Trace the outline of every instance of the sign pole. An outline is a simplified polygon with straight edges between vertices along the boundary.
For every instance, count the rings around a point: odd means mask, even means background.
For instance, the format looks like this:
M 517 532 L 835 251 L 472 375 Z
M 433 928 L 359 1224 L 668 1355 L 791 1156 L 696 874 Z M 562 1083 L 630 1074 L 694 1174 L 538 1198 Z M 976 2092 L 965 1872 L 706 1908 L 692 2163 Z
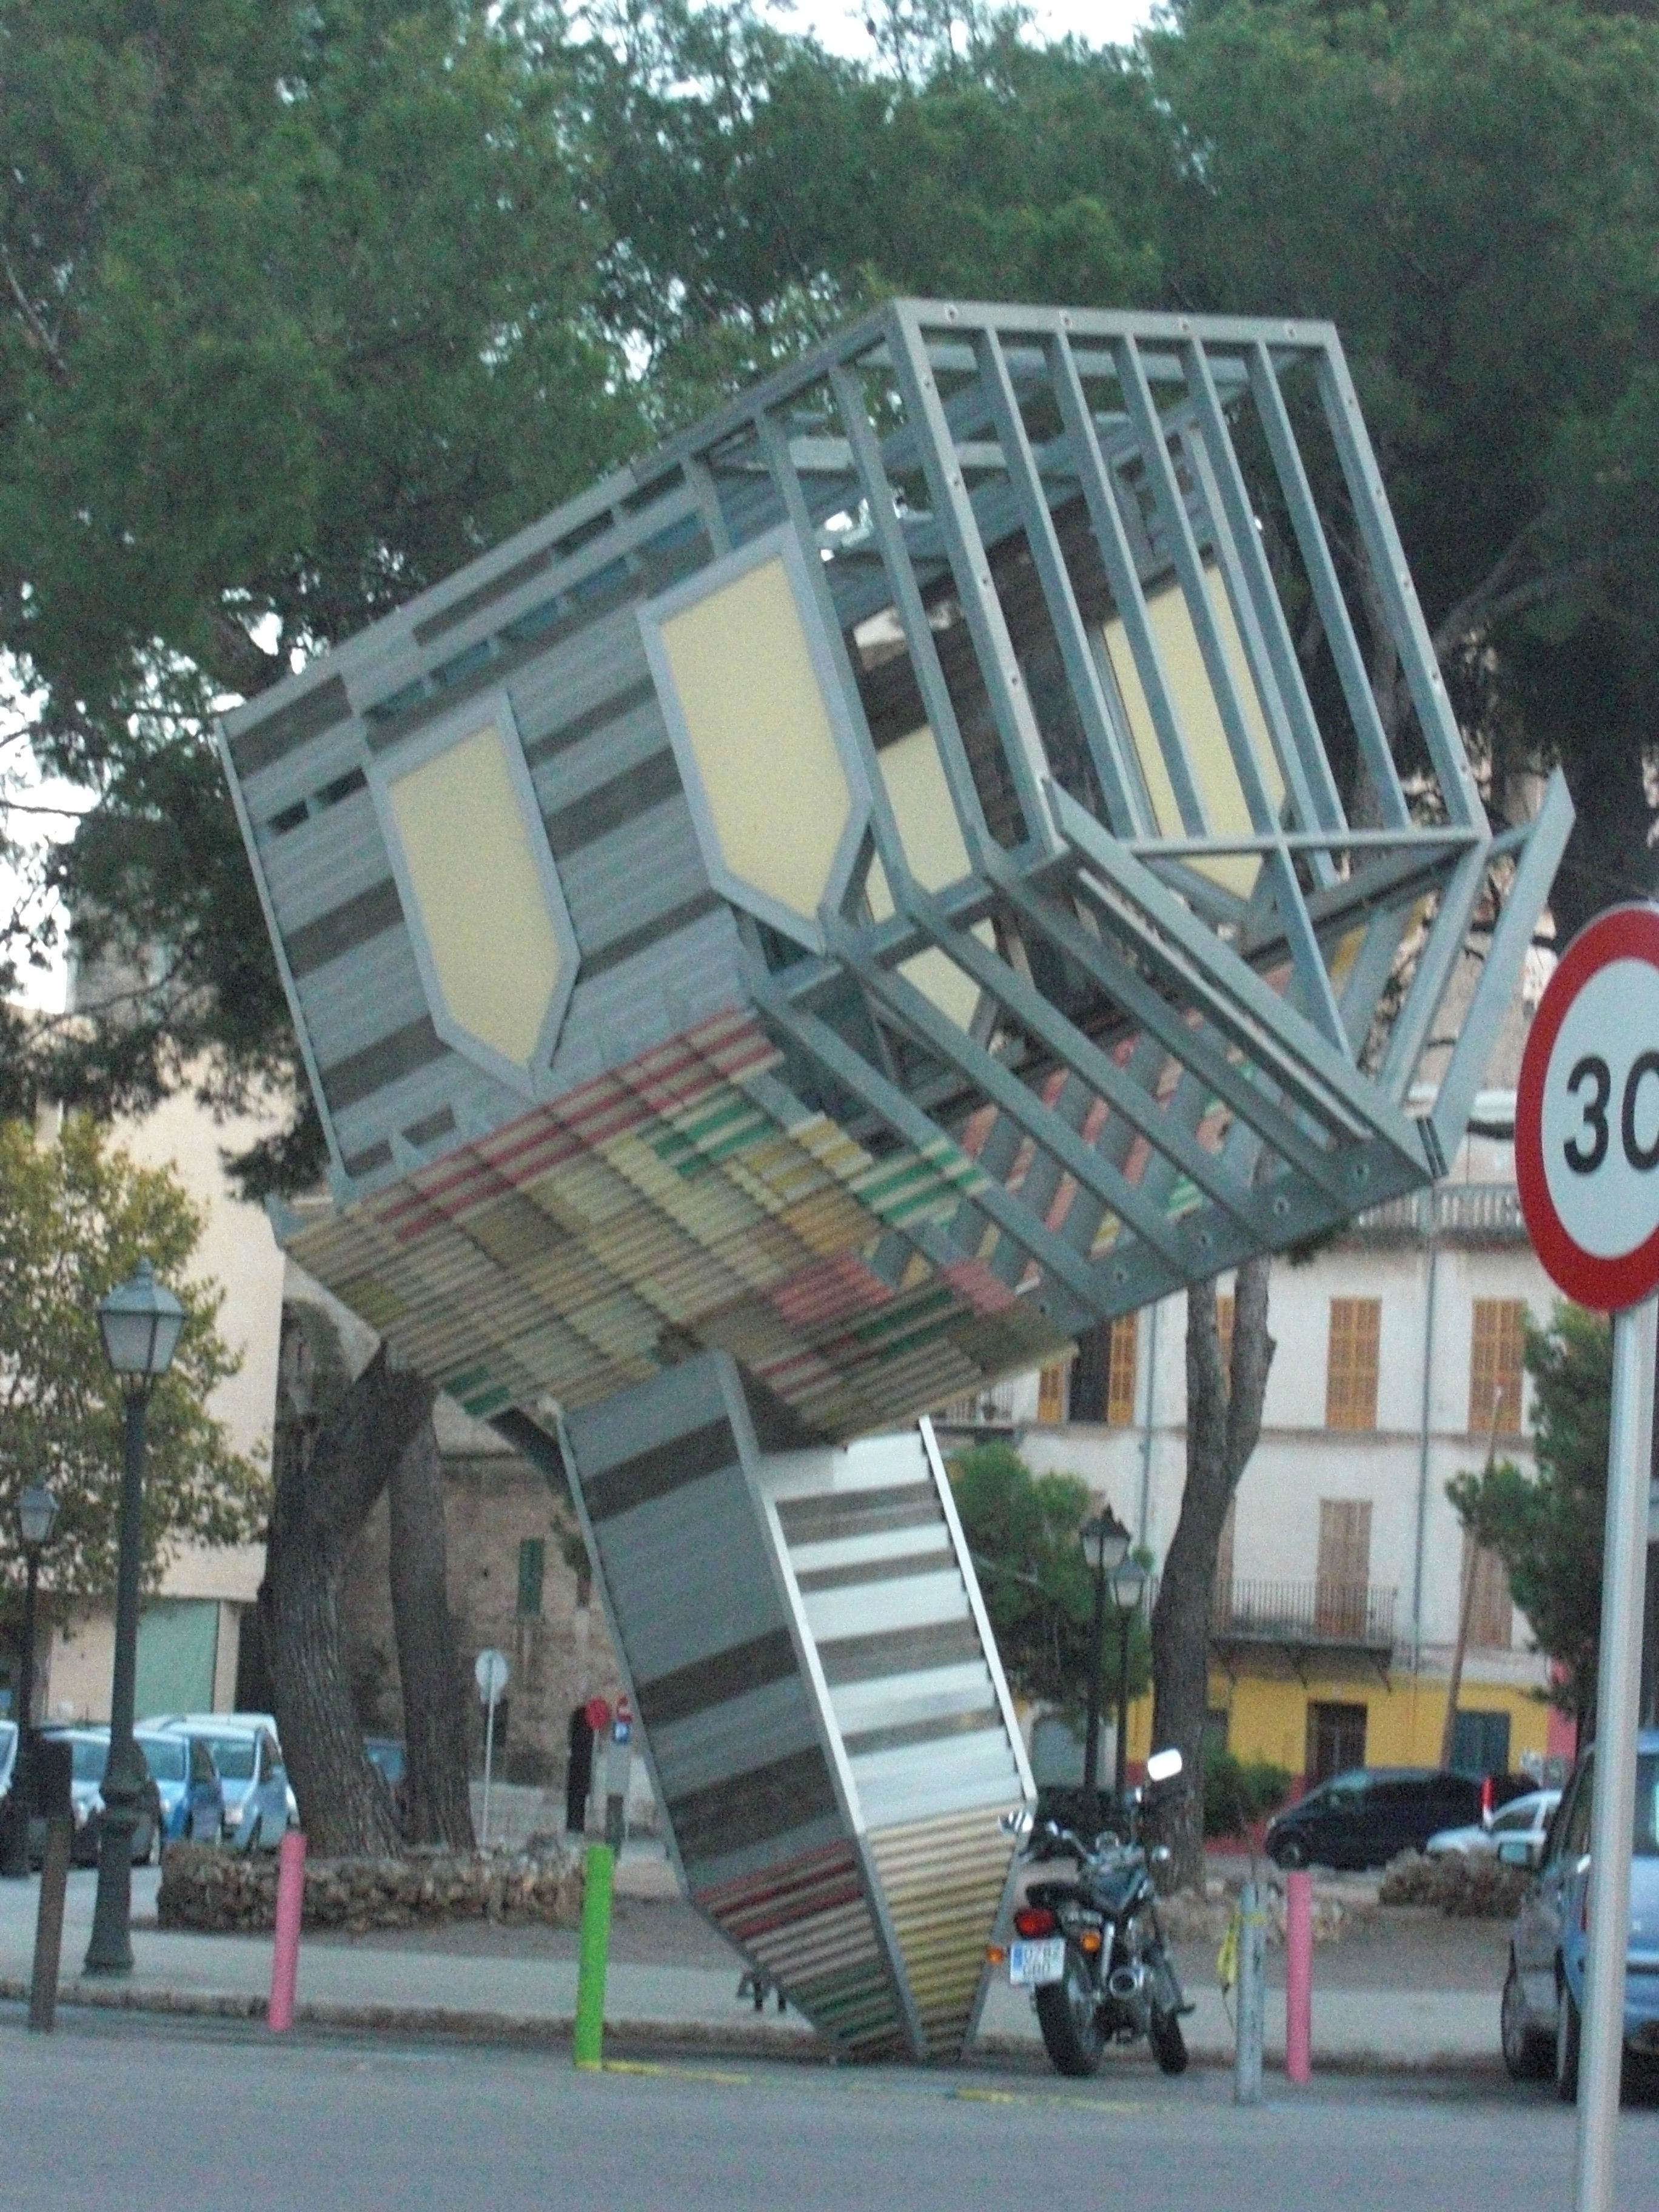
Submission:
M 1625 1989 L 1635 1796 L 1634 1748 L 1638 1727 L 1656 1347 L 1659 1344 L 1659 1299 L 1652 1297 L 1613 1316 L 1609 1453 L 1595 1734 L 1598 1747 L 1590 1822 L 1595 1853 L 1590 1886 L 1579 2096 L 1575 2212 L 1613 2212 L 1624 2032 Z

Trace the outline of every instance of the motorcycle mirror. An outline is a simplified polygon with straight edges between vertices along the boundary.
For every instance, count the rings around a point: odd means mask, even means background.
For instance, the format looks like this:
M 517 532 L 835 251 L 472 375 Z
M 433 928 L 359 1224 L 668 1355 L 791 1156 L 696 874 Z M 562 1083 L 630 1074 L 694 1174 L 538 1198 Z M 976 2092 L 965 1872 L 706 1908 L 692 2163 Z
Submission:
M 1147 1759 L 1145 1771 L 1147 1780 L 1155 1784 L 1162 1784 L 1173 1779 L 1183 1771 L 1183 1762 L 1181 1752 L 1174 1747 L 1153 1753 Z
M 1172 1863 L 1173 1852 L 1167 1844 L 1159 1844 L 1154 1847 L 1150 1855 L 1150 1862 L 1153 1866 L 1162 1868 Z
M 1018 1837 L 1023 1837 L 1030 1833 L 1034 1824 L 1034 1811 L 1030 1806 L 1024 1804 L 1004 1812 L 998 1821 L 1001 1832 Z

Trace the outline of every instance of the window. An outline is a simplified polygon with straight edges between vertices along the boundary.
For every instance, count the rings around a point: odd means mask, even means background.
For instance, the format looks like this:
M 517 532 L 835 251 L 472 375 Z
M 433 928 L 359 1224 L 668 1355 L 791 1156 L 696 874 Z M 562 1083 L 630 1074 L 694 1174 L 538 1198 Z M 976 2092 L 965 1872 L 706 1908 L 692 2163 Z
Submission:
M 1364 1705 L 1311 1702 L 1308 1709 L 1307 1771 L 1310 1781 L 1318 1784 L 1364 1765 L 1367 1709 Z M 1363 1784 L 1356 1779 L 1346 1794 L 1357 1799 Z
M 1498 1553 L 1480 1547 L 1473 1548 L 1467 1532 L 1463 1540 L 1462 1588 L 1467 1590 L 1467 1643 L 1474 1648 L 1508 1650 L 1512 1643 L 1512 1601 L 1507 1570 Z
M 1455 1773 L 1479 1778 L 1507 1773 L 1510 1759 L 1510 1717 L 1507 1712 L 1460 1709 L 1455 1717 L 1450 1765 Z
M 1473 1309 L 1468 1428 L 1471 1435 L 1512 1437 L 1521 1434 L 1524 1338 L 1526 1307 L 1522 1300 L 1475 1299 Z
M 520 1618 L 539 1618 L 543 1609 L 543 1592 L 545 1563 L 545 1540 L 541 1538 L 526 1538 L 519 1545 L 517 1612 Z
M 1371 1506 L 1370 1500 L 1328 1499 L 1321 1500 L 1315 1632 L 1323 1637 L 1352 1640 L 1363 1638 L 1366 1628 L 1370 1542 Z
M 1088 1331 L 1080 1338 L 1070 1378 L 1070 1419 L 1127 1428 L 1134 1424 L 1138 1342 L 1138 1316 L 1132 1312 Z
M 1037 1419 L 1042 1425 L 1063 1424 L 1066 1416 L 1066 1388 L 1068 1363 L 1061 1361 L 1044 1365 L 1039 1372 Z
M 1327 1428 L 1353 1431 L 1376 1429 L 1381 1301 L 1374 1298 L 1332 1298 L 1330 1304 L 1326 1421 Z

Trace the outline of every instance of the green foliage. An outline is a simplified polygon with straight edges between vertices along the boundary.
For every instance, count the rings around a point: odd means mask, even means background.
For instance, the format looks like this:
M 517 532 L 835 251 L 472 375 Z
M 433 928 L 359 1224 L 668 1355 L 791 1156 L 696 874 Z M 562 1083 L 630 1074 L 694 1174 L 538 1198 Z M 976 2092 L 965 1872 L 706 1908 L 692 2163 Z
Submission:
M 1091 1505 L 1087 1487 L 1077 1476 L 1054 1473 L 1034 1475 L 1011 1445 L 993 1442 L 967 1449 L 950 1464 L 953 1492 L 1010 1686 L 1017 1695 L 1078 1716 L 1086 1706 L 1093 1658 L 1091 1647 L 1095 1588 L 1077 1534 Z M 1139 1696 L 1150 1680 L 1149 1644 L 1143 1612 L 1132 1625 L 1129 1653 L 1129 1693 Z M 1108 1593 L 1104 1694 L 1109 1711 L 1117 1689 L 1116 1618 Z
M 1528 1330 L 1526 1358 L 1534 1384 L 1534 1474 L 1506 1462 L 1480 1472 L 1461 1474 L 1448 1485 L 1448 1496 L 1474 1540 L 1496 1552 L 1506 1565 L 1513 1599 L 1530 1622 L 1538 1648 L 1557 1662 L 1563 1674 L 1553 1694 L 1564 1709 L 1582 1713 L 1594 1698 L 1600 1626 L 1611 1375 L 1611 1334 L 1605 1318 L 1560 1304 L 1548 1331 Z
M 1278 1809 L 1288 1797 L 1292 1776 L 1285 1770 L 1265 1759 L 1243 1760 L 1226 1749 L 1216 1748 L 1206 1753 L 1203 1795 L 1204 1832 L 1206 1838 L 1229 1838 L 1245 1834 L 1255 1821 Z
M 152 1581 L 178 1543 L 237 1544 L 261 1537 L 269 1503 L 264 1476 L 231 1449 L 221 1423 L 207 1410 L 208 1395 L 240 1364 L 217 1334 L 218 1289 L 185 1275 L 203 1226 L 196 1208 L 169 1171 L 143 1168 L 108 1146 L 90 1120 L 70 1116 L 57 1143 L 38 1142 L 27 1124 L 0 1121 L 0 1590 L 21 1587 L 23 1564 L 16 1534 L 15 1498 L 27 1486 L 46 1482 L 61 1505 L 46 1575 L 53 1596 L 107 1593 L 113 1587 L 124 1418 L 120 1390 L 104 1356 L 94 1308 L 146 1255 L 186 1308 L 187 1319 L 171 1370 L 156 1387 L 149 1408 L 143 1524 L 145 1575 Z

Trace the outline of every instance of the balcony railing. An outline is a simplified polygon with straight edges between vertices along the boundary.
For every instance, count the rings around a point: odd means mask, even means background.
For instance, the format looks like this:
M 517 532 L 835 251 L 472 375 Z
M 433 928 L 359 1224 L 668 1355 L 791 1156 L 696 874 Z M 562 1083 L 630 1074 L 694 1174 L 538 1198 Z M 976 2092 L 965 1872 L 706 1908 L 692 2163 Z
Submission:
M 1012 1430 L 1016 1423 L 1014 1383 L 1006 1382 L 986 1388 L 969 1395 L 952 1401 L 936 1409 L 932 1416 L 937 1426 L 952 1429 Z
M 1480 1243 L 1525 1243 L 1527 1233 L 1514 1183 L 1444 1184 L 1392 1200 L 1358 1215 L 1346 1234 L 1361 1242 L 1395 1243 L 1424 1239 L 1431 1231 L 1445 1241 Z
M 1212 1611 L 1211 1634 L 1231 1642 L 1258 1642 L 1302 1646 L 1335 1645 L 1386 1652 L 1393 1649 L 1396 1590 L 1391 1587 L 1326 1581 L 1236 1580 L 1217 1591 Z

